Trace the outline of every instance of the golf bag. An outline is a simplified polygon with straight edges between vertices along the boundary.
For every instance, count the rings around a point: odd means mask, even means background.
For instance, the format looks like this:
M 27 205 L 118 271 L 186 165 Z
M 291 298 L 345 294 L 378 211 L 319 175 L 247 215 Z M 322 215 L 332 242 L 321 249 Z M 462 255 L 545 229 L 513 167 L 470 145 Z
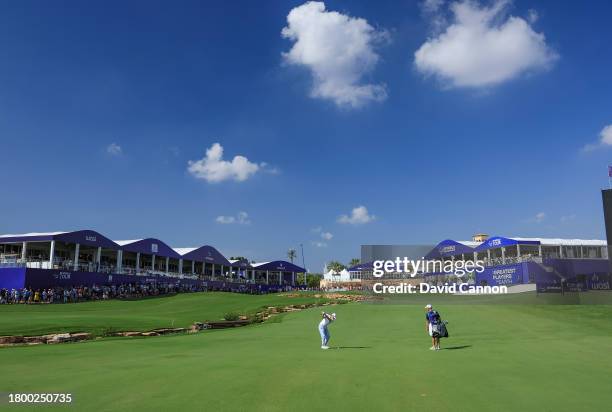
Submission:
M 447 322 L 446 321 L 438 320 L 438 322 L 434 323 L 431 324 L 431 336 L 435 338 L 445 338 L 449 336 L 448 331 L 446 327 Z
M 448 338 L 449 336 L 448 331 L 446 326 L 447 322 L 445 320 L 438 325 L 439 333 L 439 337 Z

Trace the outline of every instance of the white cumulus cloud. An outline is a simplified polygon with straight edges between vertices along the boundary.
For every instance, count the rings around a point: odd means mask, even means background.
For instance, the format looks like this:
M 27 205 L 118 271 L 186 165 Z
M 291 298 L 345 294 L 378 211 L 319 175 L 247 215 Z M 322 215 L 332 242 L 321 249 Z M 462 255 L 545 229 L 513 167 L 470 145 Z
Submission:
M 600 131 L 599 136 L 599 141 L 594 144 L 588 144 L 584 146 L 583 151 L 591 151 L 603 147 L 608 147 L 612 145 L 612 124 L 606 126 Z
M 217 223 L 224 224 L 250 224 L 251 222 L 249 219 L 248 213 L 243 211 L 241 211 L 235 216 L 226 216 L 222 215 L 217 217 L 215 220 Z
M 111 143 L 111 144 L 107 146 L 106 151 L 109 154 L 113 156 L 118 156 L 122 154 L 123 153 L 122 150 L 121 146 L 115 143 Z
M 206 156 L 198 161 L 188 161 L 188 172 L 196 178 L 205 180 L 210 183 L 216 183 L 228 180 L 233 180 L 241 182 L 246 180 L 260 170 L 262 166 L 250 161 L 245 157 L 240 155 L 235 156 L 231 161 L 223 160 L 223 147 L 218 143 L 214 143 L 206 152 Z
M 307 2 L 291 10 L 287 17 L 287 26 L 282 29 L 281 36 L 294 42 L 292 48 L 282 56 L 287 64 L 306 66 L 311 71 L 313 78 L 311 96 L 315 98 L 329 99 L 339 106 L 356 108 L 372 101 L 383 101 L 387 96 L 385 84 L 372 84 L 364 81 L 364 76 L 372 72 L 380 58 L 374 48 L 388 39 L 387 31 L 374 29 L 365 19 L 350 16 L 333 11 L 327 11 L 324 2 Z
M 331 240 L 334 236 L 331 232 L 323 230 L 322 226 L 318 226 L 311 229 L 311 232 L 317 234 L 321 237 L 320 238 L 324 240 L 323 242 L 319 241 L 313 241 L 312 244 L 318 247 L 322 247 L 327 246 L 326 242 Z
M 605 145 L 612 145 L 612 125 L 608 125 L 604 127 L 600 133 L 600 142 Z
M 547 45 L 544 34 L 536 32 L 530 24 L 537 20 L 535 11 L 531 10 L 527 19 L 514 16 L 507 16 L 507 9 L 510 4 L 510 0 L 497 0 L 490 7 L 482 6 L 476 1 L 464 0 L 451 3 L 449 7 L 452 15 L 451 21 L 438 33 L 427 41 L 415 52 L 414 61 L 417 70 L 425 75 L 433 75 L 450 87 L 469 87 L 473 88 L 493 86 L 514 78 L 522 74 L 550 68 L 558 58 L 558 54 Z M 439 13 L 434 18 L 440 20 Z
M 365 206 L 360 206 L 353 208 L 350 215 L 345 215 L 347 214 L 341 215 L 338 219 L 339 223 L 347 224 L 351 224 L 355 225 L 369 223 L 376 219 L 376 216 L 370 214 Z

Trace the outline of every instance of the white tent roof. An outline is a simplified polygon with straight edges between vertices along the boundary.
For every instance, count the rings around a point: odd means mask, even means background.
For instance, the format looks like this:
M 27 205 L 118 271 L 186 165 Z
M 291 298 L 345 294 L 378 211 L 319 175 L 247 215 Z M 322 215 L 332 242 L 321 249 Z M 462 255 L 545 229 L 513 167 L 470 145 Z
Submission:
M 462 240 L 458 241 L 457 242 L 467 246 L 472 247 L 472 248 L 476 247 L 482 243 L 482 242 L 469 241 Z
M 186 248 L 171 248 L 180 255 L 184 255 L 193 251 L 194 250 L 198 249 L 193 247 L 190 247 Z
M 606 246 L 607 244 L 606 240 L 588 239 L 572 239 L 550 238 L 532 238 L 510 237 L 512 239 L 519 241 L 539 241 L 542 245 L 547 246 Z
M 137 242 L 144 239 L 136 239 L 132 240 L 112 240 L 116 243 L 121 246 L 122 246 L 133 243 Z
M 264 265 L 270 263 L 270 261 L 266 261 L 268 262 L 260 262 L 251 264 L 252 267 L 258 267 L 262 265 Z
M 58 232 L 34 232 L 22 234 L 8 234 L 0 235 L 0 238 L 9 237 L 18 237 L 39 236 L 51 236 L 58 235 L 70 232 L 60 231 Z

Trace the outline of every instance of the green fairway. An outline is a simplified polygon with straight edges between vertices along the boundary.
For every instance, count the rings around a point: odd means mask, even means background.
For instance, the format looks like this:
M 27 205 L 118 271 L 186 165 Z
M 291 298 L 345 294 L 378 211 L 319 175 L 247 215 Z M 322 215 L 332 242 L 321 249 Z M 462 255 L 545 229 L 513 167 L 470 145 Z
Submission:
M 114 300 L 71 304 L 35 305 L 0 305 L 0 335 L 33 335 L 56 332 L 89 332 L 100 335 L 109 330 L 147 330 L 166 327 L 187 327 L 195 321 L 220 320 L 228 311 L 243 314 L 251 313 L 262 307 L 321 302 L 326 299 L 316 299 L 313 294 L 302 294 L 302 297 L 292 298 L 276 295 L 247 295 L 216 292 L 214 293 L 194 293 L 132 301 Z
M 612 306 L 534 305 L 444 305 L 437 307 L 449 324 L 451 338 L 442 340 L 443 351 L 429 351 L 430 342 L 424 331 L 424 313 L 421 305 L 352 303 L 333 307 L 339 318 L 331 327 L 331 350 L 321 350 L 316 326 L 320 318 L 319 310 L 313 309 L 280 315 L 277 321 L 241 328 L 153 338 L 115 338 L 83 343 L 4 348 L 0 350 L 0 364 L 5 372 L 0 375 L 0 392 L 72 392 L 77 410 L 250 410 L 273 411 L 304 410 L 433 410 L 466 411 L 479 410 L 502 411 L 527 410 L 605 410 L 612 401 L 609 385 L 609 372 L 612 368 Z M 273 298 L 218 294 L 212 297 L 203 294 L 206 304 L 245 310 Z M 126 315 L 126 322 L 137 322 L 139 315 L 130 310 L 130 306 L 148 305 L 161 311 L 172 299 L 165 298 L 155 302 L 114 302 L 113 306 L 126 305 L 125 311 L 112 316 Z M 199 295 L 186 295 L 184 313 L 174 306 L 172 315 L 149 315 L 193 321 L 191 306 Z M 36 309 L 34 319 L 40 319 L 39 310 L 64 313 L 61 305 Z M 17 325 L 5 319 L 7 312 L 3 310 L 2 325 Z

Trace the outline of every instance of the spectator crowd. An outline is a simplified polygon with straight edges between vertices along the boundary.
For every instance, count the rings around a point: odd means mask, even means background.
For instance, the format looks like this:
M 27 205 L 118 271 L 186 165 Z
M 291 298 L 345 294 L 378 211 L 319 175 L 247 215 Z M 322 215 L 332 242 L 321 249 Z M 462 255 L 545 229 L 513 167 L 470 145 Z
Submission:
M 205 285 L 162 283 L 126 283 L 115 285 L 69 286 L 65 287 L 58 286 L 44 289 L 23 288 L 19 289 L 0 289 L 0 304 L 14 304 L 75 303 L 89 301 L 116 299 L 139 299 L 147 297 L 191 292 L 214 291 L 254 294 L 285 292 L 295 289 L 289 286 L 271 286 L 265 289 L 260 285 L 231 284 L 213 285 L 209 287 Z
M 145 297 L 172 294 L 182 292 L 192 292 L 204 290 L 203 288 L 185 284 L 181 285 L 168 283 L 160 284 L 135 284 L 103 285 L 83 286 L 57 287 L 45 289 L 34 289 L 30 288 L 14 289 L 0 289 L 0 304 L 27 304 L 50 303 L 75 303 L 94 300 L 123 299 L 136 299 Z

